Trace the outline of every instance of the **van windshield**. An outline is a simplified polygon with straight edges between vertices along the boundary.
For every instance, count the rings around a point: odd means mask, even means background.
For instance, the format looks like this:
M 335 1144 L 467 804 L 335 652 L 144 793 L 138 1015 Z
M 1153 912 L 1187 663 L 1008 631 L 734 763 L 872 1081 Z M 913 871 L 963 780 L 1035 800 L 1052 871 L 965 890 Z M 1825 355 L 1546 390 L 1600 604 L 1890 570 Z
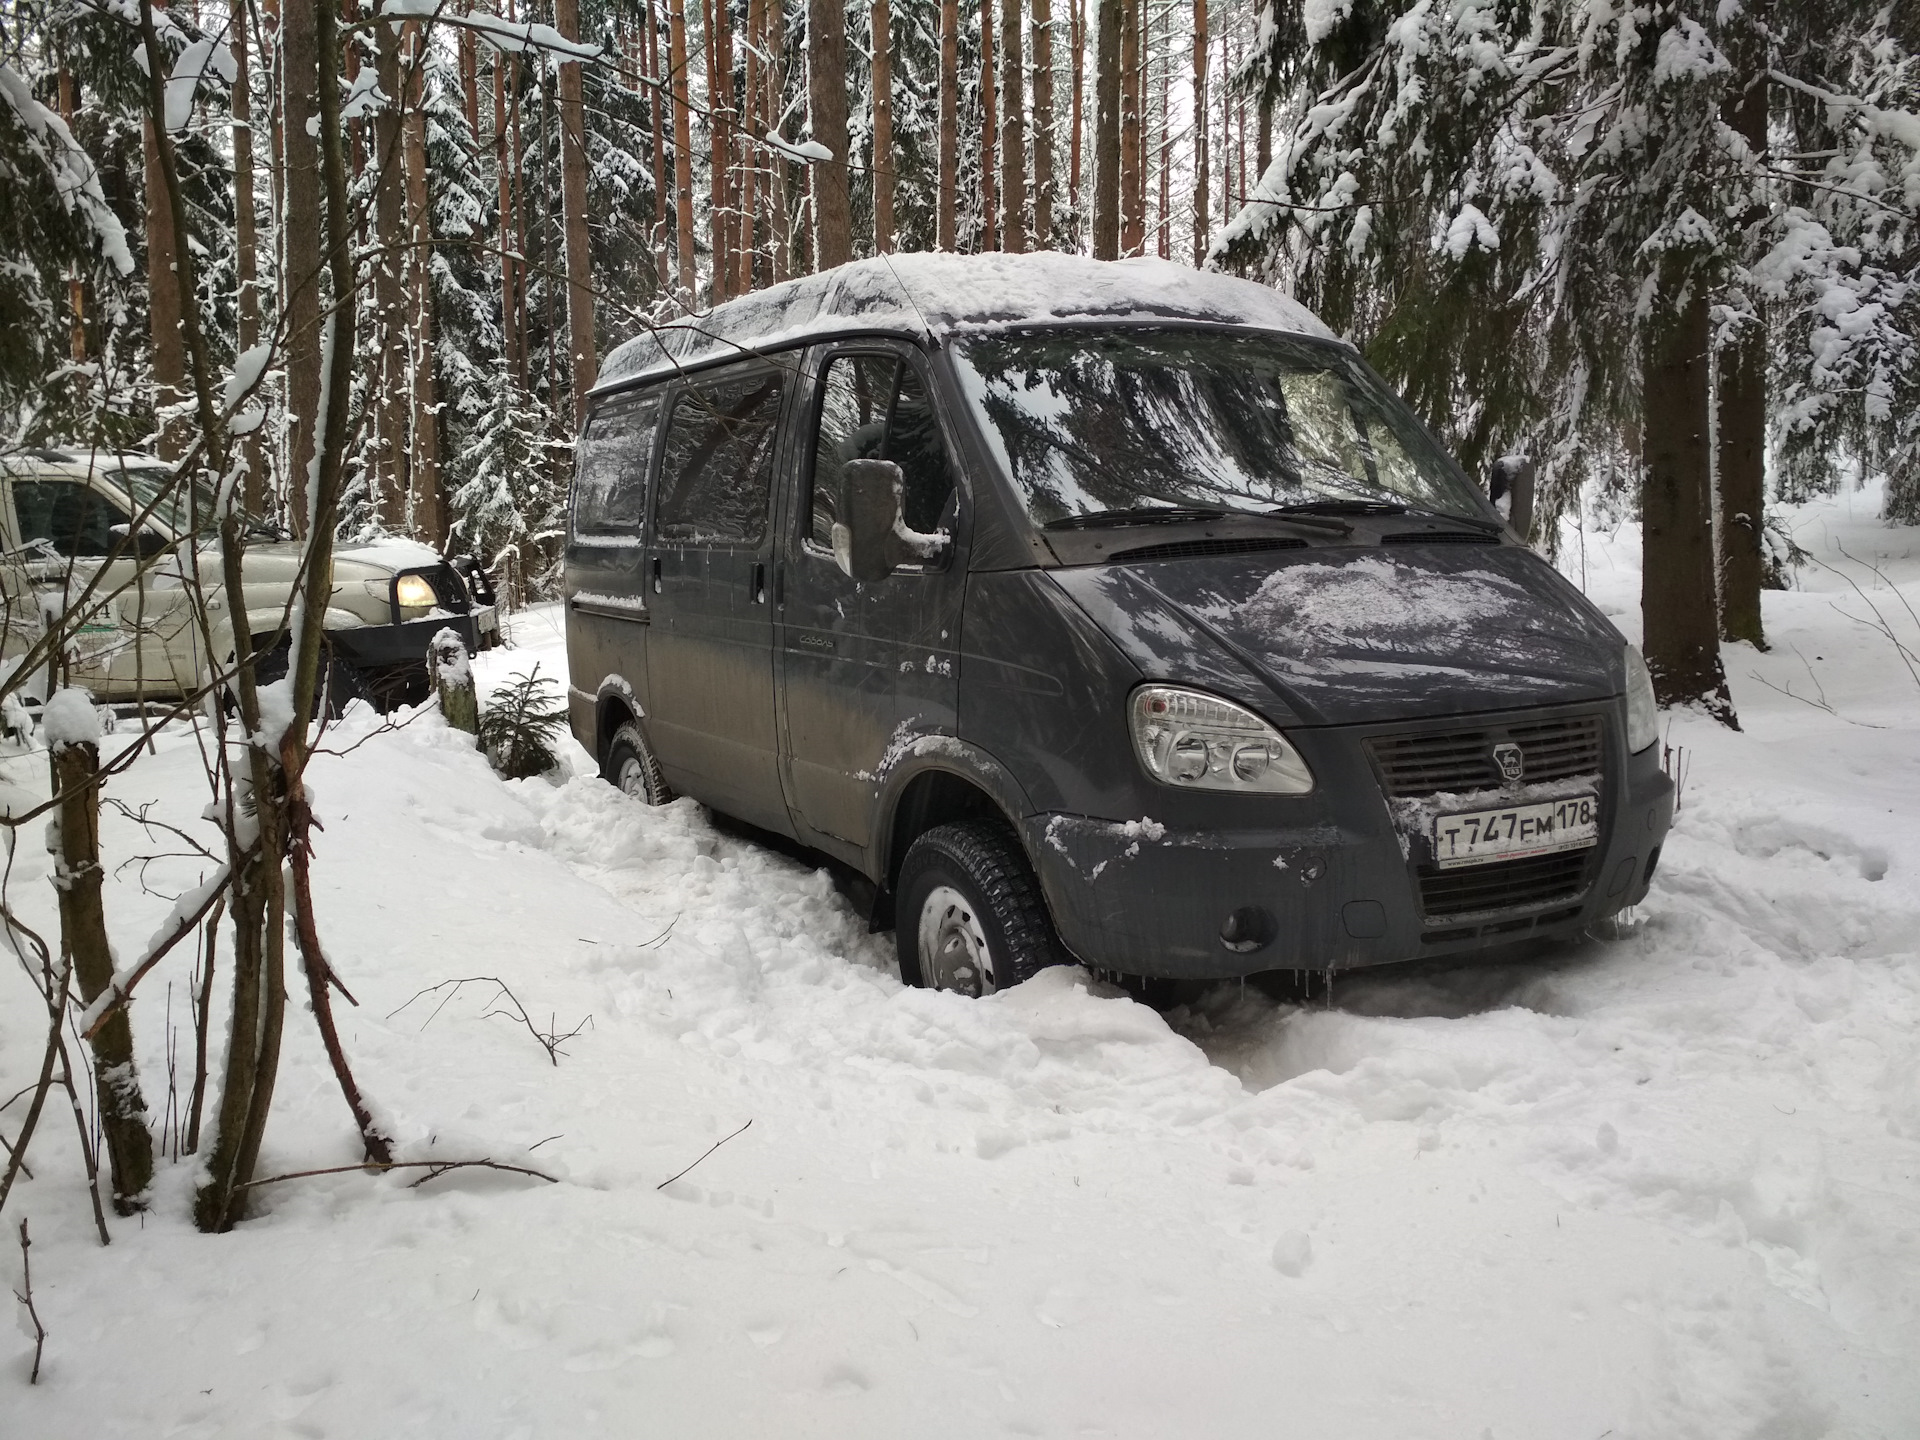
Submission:
M 1381 381 L 1344 347 L 1279 336 L 1161 328 L 1007 332 L 965 340 L 956 346 L 962 380 L 1004 454 L 1007 468 L 1033 519 L 1043 526 L 1191 511 L 1263 512 L 1283 508 L 1326 512 L 1415 509 L 1487 524 L 1489 512 L 1471 482 Z

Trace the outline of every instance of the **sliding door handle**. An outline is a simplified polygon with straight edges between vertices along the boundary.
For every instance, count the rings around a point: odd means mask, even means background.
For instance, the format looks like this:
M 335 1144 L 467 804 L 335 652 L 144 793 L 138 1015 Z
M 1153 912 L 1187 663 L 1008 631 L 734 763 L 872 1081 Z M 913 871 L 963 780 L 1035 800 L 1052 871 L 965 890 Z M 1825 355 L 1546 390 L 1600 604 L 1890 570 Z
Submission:
M 653 591 L 657 594 L 662 592 L 662 577 L 661 560 L 656 554 L 651 560 L 651 581 Z
M 757 561 L 753 566 L 751 581 L 751 597 L 754 604 L 764 604 L 766 600 L 766 563 Z

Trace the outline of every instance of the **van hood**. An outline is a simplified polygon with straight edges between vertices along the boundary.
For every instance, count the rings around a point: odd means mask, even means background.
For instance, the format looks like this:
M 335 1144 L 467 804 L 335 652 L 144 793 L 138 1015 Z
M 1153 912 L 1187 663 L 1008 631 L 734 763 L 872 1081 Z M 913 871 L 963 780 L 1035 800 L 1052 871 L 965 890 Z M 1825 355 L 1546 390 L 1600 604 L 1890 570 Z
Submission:
M 364 544 L 337 546 L 333 552 L 333 570 L 336 586 L 347 581 L 385 581 L 403 570 L 430 569 L 445 563 L 439 553 L 425 545 L 401 539 L 386 539 Z M 248 581 L 291 580 L 299 571 L 305 556 L 305 543 L 298 540 L 280 540 L 249 543 L 244 549 Z
M 1328 724 L 1370 723 L 1602 699 L 1624 691 L 1623 638 L 1611 623 L 1535 552 L 1516 546 L 1408 545 L 1389 548 L 1317 547 L 1276 558 L 1273 552 L 1058 570 L 1053 576 L 1149 677 L 1236 692 L 1281 723 Z M 1260 690 L 1270 691 L 1288 713 L 1283 713 Z

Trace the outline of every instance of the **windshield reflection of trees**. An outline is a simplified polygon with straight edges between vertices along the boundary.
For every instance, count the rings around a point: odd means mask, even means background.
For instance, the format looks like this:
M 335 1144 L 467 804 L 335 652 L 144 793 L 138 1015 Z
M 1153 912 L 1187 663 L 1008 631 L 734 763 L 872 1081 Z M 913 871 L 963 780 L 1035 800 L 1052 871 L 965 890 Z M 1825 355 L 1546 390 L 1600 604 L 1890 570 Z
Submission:
M 981 383 L 982 409 L 1001 439 L 1030 512 L 1042 524 L 1092 512 L 1172 505 L 1254 510 L 1323 499 L 1388 500 L 1431 510 L 1480 513 L 1470 484 L 1400 403 L 1356 361 L 1335 346 L 1275 338 L 1159 330 L 1095 332 L 1080 330 L 981 337 L 960 349 Z

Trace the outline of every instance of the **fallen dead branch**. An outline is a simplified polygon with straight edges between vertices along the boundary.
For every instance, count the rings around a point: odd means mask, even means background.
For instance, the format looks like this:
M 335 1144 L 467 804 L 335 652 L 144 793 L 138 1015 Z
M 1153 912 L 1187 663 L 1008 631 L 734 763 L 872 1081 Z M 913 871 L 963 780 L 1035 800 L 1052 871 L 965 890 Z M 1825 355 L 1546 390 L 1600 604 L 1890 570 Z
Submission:
M 14 1292 L 34 1330 L 34 1351 L 29 1383 L 36 1384 L 40 1373 L 44 1343 L 47 1332 L 38 1314 L 33 1299 L 30 1269 L 30 1240 L 27 1220 L 23 1217 L 20 1224 L 20 1245 L 22 1261 L 23 1288 Z
M 668 1185 L 683 1177 L 726 1143 L 748 1129 L 752 1122 L 751 1118 L 733 1132 L 717 1141 L 705 1152 L 693 1162 L 678 1173 L 656 1186 L 656 1190 L 664 1189 Z
M 411 1183 L 408 1188 L 415 1188 L 452 1170 L 478 1168 L 523 1175 L 558 1184 L 558 1178 L 537 1170 L 482 1158 L 465 1160 L 369 1162 L 300 1171 L 246 1181 L 235 1189 L 248 1189 L 297 1179 L 354 1172 L 376 1173 L 399 1170 L 423 1169 L 431 1172 Z
M 556 1066 L 562 1045 L 577 1036 L 593 1024 L 590 1014 L 568 1032 L 557 1032 L 557 1021 L 551 1018 L 546 1032 L 539 1029 L 521 1003 L 504 981 L 492 976 L 475 976 L 447 980 L 418 991 L 386 1018 L 392 1019 L 419 999 L 443 990 L 447 992 L 422 1024 L 423 1030 L 458 993 L 464 985 L 485 983 L 497 986 L 497 993 L 488 1000 L 489 1009 L 482 1014 L 481 1019 L 501 1015 L 515 1020 L 528 1031 L 546 1052 L 551 1063 Z M 513 1008 L 507 1009 L 499 1004 L 503 1000 Z

